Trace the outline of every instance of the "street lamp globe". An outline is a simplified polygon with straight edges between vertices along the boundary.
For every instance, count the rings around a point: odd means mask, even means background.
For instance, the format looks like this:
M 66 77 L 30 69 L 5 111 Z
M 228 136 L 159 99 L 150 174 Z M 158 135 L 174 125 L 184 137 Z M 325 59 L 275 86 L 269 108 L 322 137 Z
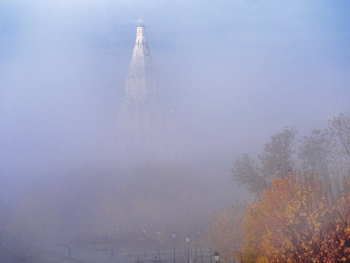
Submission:
M 187 255 L 188 259 L 188 263 L 190 263 L 189 254 L 189 238 L 186 238 L 186 241 L 188 245 L 188 252 L 187 250 L 188 254 Z
M 220 261 L 219 260 L 220 255 L 219 254 L 216 250 L 213 256 L 214 256 L 215 263 L 216 262 Z
M 175 256 L 175 242 L 176 234 L 172 234 L 172 236 L 174 240 L 174 263 L 176 263 Z
M 158 231 L 156 233 L 158 237 L 158 258 L 159 262 L 161 257 L 160 256 L 160 233 L 162 232 Z
M 145 259 L 146 257 L 146 235 L 147 231 L 145 230 L 141 231 L 143 232 L 143 242 L 144 254 Z

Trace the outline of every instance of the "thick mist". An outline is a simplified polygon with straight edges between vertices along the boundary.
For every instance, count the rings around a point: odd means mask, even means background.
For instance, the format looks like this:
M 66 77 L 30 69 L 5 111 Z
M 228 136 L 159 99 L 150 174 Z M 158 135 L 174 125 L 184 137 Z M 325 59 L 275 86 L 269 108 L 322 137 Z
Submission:
M 124 231 L 139 231 L 146 229 L 197 233 L 210 217 L 211 211 L 232 201 L 243 198 L 246 193 L 231 181 L 230 175 L 234 159 L 244 152 L 256 154 L 274 133 L 281 131 L 286 126 L 295 126 L 300 134 L 306 133 L 314 126 L 323 129 L 335 110 L 349 114 L 350 88 L 349 35 L 350 7 L 348 3 L 290 1 L 272 1 L 261 3 L 254 1 L 86 1 L 0 1 L 0 201 L 16 223 L 13 229 L 26 229 L 35 240 L 62 240 L 73 233 L 88 236 L 92 230 L 109 232 L 118 227 Z M 125 95 L 125 79 L 131 58 L 140 12 L 146 29 L 147 39 L 157 76 L 159 97 L 165 111 L 173 113 L 176 124 L 168 139 L 171 143 L 145 157 L 137 147 L 129 148 L 121 143 L 118 112 Z M 47 224 L 47 228 L 39 228 L 43 224 Z

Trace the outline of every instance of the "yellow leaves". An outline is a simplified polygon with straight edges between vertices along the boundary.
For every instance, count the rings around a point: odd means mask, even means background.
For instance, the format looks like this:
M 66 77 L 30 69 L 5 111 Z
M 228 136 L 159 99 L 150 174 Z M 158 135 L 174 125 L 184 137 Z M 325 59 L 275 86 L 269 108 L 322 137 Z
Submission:
M 210 227 L 209 231 L 210 235 L 210 239 L 211 243 L 219 252 L 224 261 L 229 261 L 232 257 L 238 248 L 240 241 L 242 238 L 242 230 L 240 220 L 237 216 L 241 214 L 243 210 L 243 205 L 235 204 L 227 207 L 220 212 L 215 220 Z M 252 208 L 245 211 L 246 217 L 246 221 L 250 223 L 246 230 L 246 235 L 247 241 L 250 246 L 255 243 L 254 236 L 260 234 L 255 231 L 258 231 L 254 223 L 250 218 L 254 217 Z M 232 244 L 237 245 L 233 248 Z
M 345 262 L 347 259 L 344 257 L 340 260 L 343 261 Z
M 257 263 L 269 263 L 268 259 L 264 256 L 259 256 L 256 262 Z
M 350 210 L 350 203 L 341 199 L 330 202 L 323 195 L 324 191 L 322 183 L 313 177 L 312 188 L 306 179 L 295 177 L 288 177 L 275 181 L 272 188 L 264 192 L 259 200 L 246 211 L 246 220 L 243 225 L 245 232 L 249 234 L 249 238 L 246 237 L 243 253 L 248 250 L 256 256 L 255 260 L 250 262 L 264 262 L 265 258 L 272 262 L 310 262 L 310 257 L 315 262 L 338 262 L 344 258 L 350 258 L 350 248 L 346 247 L 350 239 L 350 221 L 346 225 L 336 216 L 340 208 Z M 333 221 L 329 221 L 331 217 Z
M 343 240 L 342 238 L 340 241 L 340 246 L 343 246 L 345 242 L 344 238 Z

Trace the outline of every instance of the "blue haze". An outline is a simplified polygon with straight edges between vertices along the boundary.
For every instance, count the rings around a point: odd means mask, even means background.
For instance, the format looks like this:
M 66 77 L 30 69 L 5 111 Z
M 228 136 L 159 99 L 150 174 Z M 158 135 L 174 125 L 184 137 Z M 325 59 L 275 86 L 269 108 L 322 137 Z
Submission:
M 131 57 L 140 13 L 146 29 L 148 42 L 159 81 L 159 93 L 165 108 L 174 108 L 177 119 L 192 132 L 188 135 L 191 147 L 183 149 L 186 162 L 214 159 L 211 174 L 222 186 L 228 181 L 233 160 L 243 152 L 256 153 L 273 134 L 282 130 L 284 126 L 295 126 L 301 134 L 306 134 L 313 127 L 324 128 L 329 117 L 328 108 L 334 105 L 334 86 L 338 97 L 337 108 L 348 115 L 350 111 L 350 3 L 346 1 L 242 1 L 113 1 L 107 0 L 91 1 L 0 1 L 0 182 L 3 199 L 17 194 L 27 182 L 56 175 L 71 169 L 77 170 L 92 166 L 108 169 L 122 157 L 122 153 L 109 148 L 118 130 L 117 113 L 124 96 L 124 81 Z

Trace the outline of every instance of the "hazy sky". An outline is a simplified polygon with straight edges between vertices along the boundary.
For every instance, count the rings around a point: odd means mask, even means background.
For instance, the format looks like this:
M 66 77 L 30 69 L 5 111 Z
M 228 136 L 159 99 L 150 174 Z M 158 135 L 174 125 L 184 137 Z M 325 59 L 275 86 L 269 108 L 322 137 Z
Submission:
M 233 159 L 243 152 L 254 152 L 255 148 L 261 149 L 271 135 L 282 130 L 284 126 L 296 126 L 302 134 L 315 126 L 321 128 L 325 126 L 328 115 L 328 107 L 335 103 L 335 89 L 337 94 L 339 107 L 345 113 L 350 113 L 350 1 L 257 1 L 253 0 L 207 1 L 140 1 L 82 0 L 60 1 L 42 0 L 8 1 L 0 0 L 0 170 L 3 178 L 16 173 L 26 175 L 41 169 L 52 170 L 64 166 L 82 167 L 108 154 L 109 141 L 113 139 L 117 113 L 124 95 L 124 81 L 134 46 L 137 25 L 141 14 L 154 64 L 159 80 L 159 94 L 165 108 L 173 107 L 179 120 L 190 127 L 198 144 L 199 154 L 210 155 L 220 152 Z

